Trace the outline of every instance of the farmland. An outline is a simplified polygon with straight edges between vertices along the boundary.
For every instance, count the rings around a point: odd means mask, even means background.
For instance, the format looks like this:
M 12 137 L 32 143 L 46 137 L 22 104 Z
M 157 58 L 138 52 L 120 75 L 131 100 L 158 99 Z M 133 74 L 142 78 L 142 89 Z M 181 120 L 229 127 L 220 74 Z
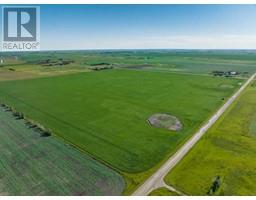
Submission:
M 256 131 L 255 127 L 256 121 L 256 101 L 256 86 L 254 82 L 230 108 L 217 122 L 208 132 L 204 137 L 184 159 L 165 179 L 167 183 L 172 185 L 187 194 L 194 195 L 255 195 L 256 188 L 255 185 L 256 177 L 255 170 L 256 162 L 255 158 L 256 148 L 256 141 L 255 137 Z M 209 190 L 218 176 L 220 180 L 217 189 L 214 191 Z
M 146 51 L 67 51 L 24 53 L 8 53 L 4 55 L 5 61 L 0 67 L 0 101 L 6 103 L 22 113 L 28 118 L 53 131 L 53 136 L 49 138 L 60 139 L 83 152 L 86 159 L 93 158 L 96 164 L 102 166 L 96 160 L 107 165 L 106 170 L 114 170 L 122 175 L 126 182 L 126 189 L 124 194 L 128 194 L 151 174 L 182 144 L 209 118 L 244 81 L 254 70 L 256 64 L 254 51 L 174 51 L 156 50 Z M 150 125 L 147 119 L 157 113 L 167 114 L 176 118 L 181 124 L 181 129 L 176 131 Z M 213 70 L 230 71 L 238 71 L 239 75 L 235 77 L 217 77 L 212 74 Z M 116 193 L 121 192 L 124 186 L 119 178 L 118 187 L 114 189 Z M 101 178 L 101 172 L 94 172 L 95 178 Z M 162 189 L 158 192 L 164 195 L 167 191 Z M 65 195 L 74 191 L 61 192 Z M 65 162 L 62 166 L 69 165 Z M 72 171 L 77 169 L 66 169 Z
M 78 151 L 73 147 L 64 143 L 63 141 L 52 136 L 48 137 L 40 137 L 39 133 L 32 129 L 27 127 L 22 119 L 18 120 L 13 117 L 11 113 L 6 111 L 1 106 L 0 111 L 0 155 L 1 159 L 0 164 L 0 195 L 120 195 L 124 188 L 124 182 L 121 176 L 117 173 L 105 166 L 92 159 L 88 156 Z
M 50 52 L 10 53 L 4 53 L 0 54 L 0 58 L 4 58 L 4 63 L 0 64 L 0 80 L 8 80 L 37 77 L 59 75 L 70 73 L 75 73 L 85 71 L 89 71 L 94 68 L 99 66 L 108 67 L 121 68 L 140 69 L 154 71 L 178 73 L 209 74 L 213 71 L 220 70 L 228 71 L 230 70 L 242 72 L 241 76 L 247 76 L 254 71 L 256 62 L 255 58 L 256 52 L 247 50 L 225 51 L 218 50 L 214 51 L 202 50 L 131 50 L 114 51 L 106 50 L 104 51 L 54 51 Z
M 126 172 L 134 173 L 148 170 L 161 160 L 167 154 L 175 149 L 176 145 L 190 135 L 208 116 L 214 110 L 223 103 L 223 99 L 232 93 L 241 80 L 193 76 L 166 74 L 151 72 L 124 70 L 105 71 L 79 74 L 29 80 L 5 82 L 0 85 L 1 100 L 6 102 L 36 121 L 39 121 L 42 125 L 51 129 L 58 135 L 93 155 L 94 157 L 102 159 L 116 168 Z M 146 122 L 149 116 L 160 111 L 164 113 L 170 113 L 178 117 L 184 125 L 184 129 L 177 133 L 152 127 Z M 233 85 L 231 88 L 221 88 L 223 84 Z M 206 84 L 201 85 L 201 81 Z M 190 96 L 189 100 L 186 96 Z

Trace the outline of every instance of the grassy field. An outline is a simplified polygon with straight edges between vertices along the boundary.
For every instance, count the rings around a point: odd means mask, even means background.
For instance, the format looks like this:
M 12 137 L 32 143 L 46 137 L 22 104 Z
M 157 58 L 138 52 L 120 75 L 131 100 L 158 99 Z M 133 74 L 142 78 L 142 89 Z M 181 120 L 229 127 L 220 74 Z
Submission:
M 40 137 L 39 133 L 32 129 L 27 127 L 24 120 L 17 120 L 12 116 L 11 112 L 7 112 L 0 106 L 0 183 L 0 195 L 87 195 L 120 195 L 125 187 L 123 178 L 117 173 L 109 168 L 77 150 L 73 147 L 64 143 L 63 141 L 53 136 L 47 137 Z
M 155 165 L 176 148 L 178 144 L 194 132 L 203 121 L 219 106 L 223 103 L 223 99 L 233 93 L 241 80 L 209 77 L 168 74 L 163 73 L 126 70 L 111 70 L 62 76 L 29 80 L 2 82 L 0 86 L 1 99 L 44 126 L 52 129 L 54 133 L 64 138 L 68 141 L 85 150 L 95 157 L 104 161 L 122 171 L 132 173 L 142 172 L 149 169 Z M 178 117 L 184 125 L 183 131 L 175 132 L 151 127 L 147 122 L 148 117 L 155 113 L 169 113 Z M 232 87 L 221 87 L 226 84 Z
M 194 148 L 170 174 L 165 179 L 167 183 L 172 185 L 179 190 L 191 195 L 205 195 L 209 194 L 214 195 L 256 195 L 256 174 L 255 170 L 256 166 L 256 160 L 255 158 L 256 150 L 256 85 L 255 83 L 248 87 L 242 95 L 217 122 Z M 213 183 L 218 175 L 220 178 L 220 183 L 215 192 L 208 193 Z
M 27 78 L 43 76 L 49 76 L 67 73 L 73 73 L 79 71 L 90 70 L 93 66 L 104 65 L 118 68 L 122 68 L 126 67 L 131 68 L 139 68 L 144 70 L 170 72 L 183 73 L 189 73 L 208 74 L 215 70 L 228 71 L 237 71 L 241 73 L 241 75 L 246 77 L 254 71 L 256 63 L 256 51 L 242 50 L 238 50 L 234 51 L 230 50 L 179 50 L 142 50 L 118 51 L 112 50 L 98 51 L 55 51 L 33 52 L 16 52 L 18 53 L 9 52 L 1 53 L 0 58 L 3 58 L 4 63 L 0 64 L 0 80 L 5 80 Z M 59 64 L 65 61 L 72 61 L 66 65 Z M 10 69 L 14 69 L 16 71 L 10 71 Z
M 46 127 L 52 129 L 54 133 L 99 160 L 111 166 L 123 174 L 126 180 L 126 190 L 125 194 L 129 194 L 135 187 L 143 181 L 194 132 L 239 86 L 243 82 L 243 78 L 247 77 L 254 71 L 256 62 L 256 51 L 249 51 L 157 50 L 106 51 L 69 51 L 0 53 L 5 62 L 0 65 L 0 101 L 5 102 L 32 119 L 39 122 Z M 177 132 L 151 127 L 146 120 L 154 113 L 165 113 L 176 116 L 182 123 L 185 128 Z M 215 70 L 228 71 L 237 71 L 241 73 L 236 79 L 215 77 L 210 73 Z M 95 66 L 109 66 L 115 69 L 100 71 L 92 71 Z
M 56 76 L 62 75 L 69 74 L 84 72 L 89 72 L 90 70 L 91 69 L 79 66 L 60 66 L 48 67 L 32 64 L 21 64 L 23 65 L 7 66 L 0 68 L 0 81 L 16 80 L 29 79 L 37 78 L 41 77 Z
M 164 188 L 159 188 L 153 191 L 148 195 L 150 196 L 180 196 L 175 192 L 171 191 L 166 188 L 162 187 Z

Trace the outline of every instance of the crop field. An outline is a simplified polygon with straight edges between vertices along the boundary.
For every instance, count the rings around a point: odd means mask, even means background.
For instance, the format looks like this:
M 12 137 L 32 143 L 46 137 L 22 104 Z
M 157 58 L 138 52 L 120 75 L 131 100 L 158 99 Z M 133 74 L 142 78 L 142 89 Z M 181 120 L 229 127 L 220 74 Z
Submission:
M 51 130 L 56 138 L 61 138 L 67 143 L 71 144 L 85 153 L 86 159 L 88 156 L 107 165 L 123 175 L 126 185 L 120 181 L 112 194 L 119 193 L 126 187 L 124 194 L 130 194 L 132 190 L 142 182 L 157 169 L 161 163 L 177 150 L 199 127 L 205 121 L 226 101 L 255 69 L 255 51 L 219 51 L 153 50 L 123 51 L 109 51 L 66 51 L 19 53 L 4 53 L 0 56 L 5 60 L 0 65 L 0 101 L 6 103 L 22 113 L 28 118 Z M 148 119 L 156 114 L 167 115 L 179 123 L 180 130 L 168 130 L 163 127 L 155 127 L 149 123 Z M 214 76 L 212 72 L 216 70 L 223 71 L 235 71 L 239 74 L 233 77 L 223 77 Z M 102 179 L 101 172 L 94 172 L 95 179 Z M 60 194 L 72 193 L 74 191 L 67 191 Z M 105 168 L 108 170 L 114 173 L 110 168 Z M 161 189 L 160 193 L 166 193 Z
M 96 158 L 103 160 L 121 171 L 132 173 L 142 172 L 150 169 L 176 148 L 178 144 L 194 132 L 203 121 L 218 107 L 222 104 L 224 99 L 231 95 L 238 86 L 240 79 L 232 79 L 201 76 L 193 76 L 129 70 L 110 70 L 103 71 L 36 79 L 4 82 L 0 84 L 1 100 L 15 107 L 18 111 L 22 112 L 30 118 L 53 130 L 53 132 L 75 145 L 88 152 Z M 184 126 L 182 130 L 177 132 L 151 127 L 146 120 L 154 113 L 169 113 L 180 119 Z M 227 84 L 232 87 L 222 87 Z
M 120 195 L 125 187 L 123 178 L 119 174 L 102 164 L 94 160 L 85 154 L 81 153 L 73 147 L 64 143 L 63 141 L 53 136 L 47 137 L 41 137 L 38 132 L 26 126 L 24 120 L 16 120 L 11 113 L 6 111 L 0 106 L 0 183 L 0 195 L 76 195 Z
M 60 51 L 16 53 L 1 53 L 0 55 L 4 62 L 0 66 L 0 80 L 8 80 L 29 78 L 46 76 L 50 76 L 87 71 L 99 66 L 121 68 L 140 69 L 154 71 L 178 73 L 186 73 L 209 74 L 213 71 L 217 70 L 226 71 L 237 71 L 241 73 L 240 76 L 247 77 L 254 71 L 256 63 L 255 57 L 256 53 L 255 51 L 243 50 L 238 50 L 234 51 L 230 50 L 221 51 L 221 50 L 216 51 L 200 50 L 149 50 L 111 51 L 106 50 L 104 51 Z
M 165 179 L 168 184 L 172 185 L 177 189 L 187 194 L 192 195 L 256 195 L 256 171 L 255 173 L 256 161 L 255 157 L 256 151 L 256 85 L 255 81 L 228 110 L 206 134 L 203 138 L 181 162 L 174 169 Z M 215 190 L 210 190 L 218 176 L 219 178 L 218 184 L 215 184 Z

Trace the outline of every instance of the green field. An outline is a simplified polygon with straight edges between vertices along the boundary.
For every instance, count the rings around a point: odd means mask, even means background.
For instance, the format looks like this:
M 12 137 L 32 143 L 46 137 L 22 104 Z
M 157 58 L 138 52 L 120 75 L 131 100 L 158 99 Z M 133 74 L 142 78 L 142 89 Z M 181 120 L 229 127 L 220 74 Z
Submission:
M 223 103 L 223 99 L 231 95 L 242 80 L 199 76 L 180 75 L 128 70 L 109 70 L 107 71 L 84 73 L 39 79 L 4 82 L 0 84 L 1 100 L 15 107 L 18 111 L 22 112 L 30 118 L 53 130 L 54 133 L 93 155 L 94 157 L 102 160 L 122 171 L 132 173 L 142 172 L 151 168 L 162 160 L 166 155 L 175 150 L 178 144 L 193 133 L 204 120 Z M 147 122 L 148 117 L 155 113 L 169 113 L 179 118 L 184 125 L 183 131 L 175 132 L 151 127 Z M 232 85 L 232 87 L 222 87 L 222 85 Z
M 125 187 L 124 180 L 119 174 L 89 157 L 71 146 L 66 144 L 61 140 L 53 136 L 47 137 L 40 137 L 39 133 L 32 129 L 27 127 L 24 120 L 16 120 L 11 113 L 6 111 L 0 106 L 0 183 L 0 196 L 5 195 L 93 195 L 120 195 Z
M 91 51 L 55 51 L 33 52 L 8 52 L 0 53 L 1 58 L 4 58 L 4 63 L 0 65 L 0 80 L 8 80 L 46 76 L 59 75 L 69 73 L 73 73 L 81 71 L 87 71 L 98 65 L 109 66 L 116 68 L 136 68 L 145 70 L 166 72 L 179 73 L 186 73 L 209 74 L 214 70 L 229 71 L 237 71 L 241 73 L 240 76 L 247 77 L 255 70 L 256 60 L 256 51 L 250 50 L 177 50 L 131 50 L 109 51 L 111 50 Z M 73 61 L 66 65 L 61 65 L 60 61 Z M 49 61 L 49 65 L 42 64 Z
M 248 77 L 255 71 L 256 59 L 256 51 L 242 50 L 235 51 L 229 50 L 222 51 L 218 50 L 150 50 L 106 51 L 65 51 L 0 53 L 4 61 L 0 66 L 0 101 L 10 105 L 18 111 L 24 113 L 26 117 L 41 124 L 66 142 L 75 146 L 97 160 L 108 165 L 123 175 L 126 182 L 126 189 L 124 194 L 129 194 L 150 175 L 196 131 L 201 124 L 210 117 L 243 82 Z M 151 126 L 146 120 L 155 113 L 165 113 L 177 117 L 183 125 L 183 129 L 177 132 Z M 236 71 L 240 73 L 233 78 L 215 77 L 211 74 L 215 70 L 226 71 Z M 95 67 L 110 67 L 111 69 L 95 71 Z M 251 125 L 251 129 L 255 129 L 255 125 Z
M 206 134 L 198 144 L 194 148 L 177 166 L 165 179 L 167 183 L 172 185 L 177 189 L 189 195 L 207 195 L 210 188 L 217 176 L 220 176 L 220 185 L 212 195 L 256 195 L 256 174 L 255 170 L 256 166 L 256 160 L 255 158 L 256 150 L 256 85 L 254 82 L 228 110 Z

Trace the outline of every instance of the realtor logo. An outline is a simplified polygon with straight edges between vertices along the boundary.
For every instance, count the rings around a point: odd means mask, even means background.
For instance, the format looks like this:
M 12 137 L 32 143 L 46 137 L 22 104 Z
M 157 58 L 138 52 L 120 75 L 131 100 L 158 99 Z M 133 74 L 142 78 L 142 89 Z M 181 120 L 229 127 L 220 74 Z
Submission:
M 39 7 L 3 7 L 3 17 L 2 15 L 3 23 L 3 38 L 2 50 L 10 51 L 14 51 L 39 50 Z

